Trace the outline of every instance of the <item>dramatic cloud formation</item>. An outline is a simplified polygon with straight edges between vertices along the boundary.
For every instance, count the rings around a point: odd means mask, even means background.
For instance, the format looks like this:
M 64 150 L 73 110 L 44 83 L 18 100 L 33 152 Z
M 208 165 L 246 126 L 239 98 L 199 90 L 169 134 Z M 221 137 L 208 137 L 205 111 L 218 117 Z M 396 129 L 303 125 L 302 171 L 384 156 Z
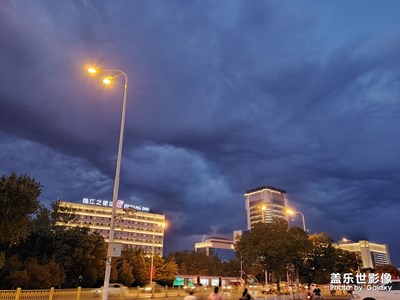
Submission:
M 123 82 L 118 82 L 112 89 L 104 89 L 95 79 L 85 76 L 84 66 L 91 63 L 126 71 L 129 79 L 127 115 L 120 190 L 120 199 L 151 207 L 152 211 L 165 213 L 171 224 L 165 240 L 167 251 L 189 249 L 205 235 L 232 235 L 232 230 L 245 228 L 244 191 L 263 185 L 272 185 L 287 190 L 290 203 L 305 214 L 310 233 L 324 231 L 334 238 L 367 239 L 388 244 L 395 264 L 400 265 L 400 243 L 393 230 L 400 207 L 398 200 L 400 189 L 399 95 L 400 89 L 400 3 L 386 0 L 384 8 L 378 1 L 325 2 L 315 1 L 147 1 L 49 1 L 4 1 L 0 3 L 0 154 L 0 170 L 3 175 L 11 172 L 26 173 L 38 179 L 44 186 L 41 201 L 47 204 L 59 197 L 68 201 L 79 201 L 84 197 L 111 199 L 119 130 Z

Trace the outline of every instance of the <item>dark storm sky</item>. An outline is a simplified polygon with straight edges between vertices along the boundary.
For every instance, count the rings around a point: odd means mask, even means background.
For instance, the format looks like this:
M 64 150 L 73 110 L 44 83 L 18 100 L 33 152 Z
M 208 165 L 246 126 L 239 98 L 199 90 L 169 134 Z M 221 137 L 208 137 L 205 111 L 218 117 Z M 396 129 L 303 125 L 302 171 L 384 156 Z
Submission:
M 344 237 L 354 240 L 365 239 L 388 244 L 394 264 L 400 265 L 399 217 L 400 143 L 400 1 L 101 1 L 12 1 L 2 0 L 0 6 L 0 174 L 27 173 L 43 184 L 41 200 L 46 205 L 58 198 L 79 203 L 83 197 L 111 199 L 117 149 L 123 86 L 121 79 L 111 88 L 105 89 L 97 80 L 86 76 L 84 66 L 92 63 L 125 71 L 129 79 L 127 114 L 119 198 L 129 203 L 149 206 L 153 211 L 165 213 L 170 224 L 165 242 L 167 251 L 194 249 L 194 243 L 206 235 L 232 235 L 232 230 L 245 228 L 244 191 L 263 185 L 271 185 L 287 190 L 291 206 L 304 213 L 311 233 L 325 231 L 335 240 Z M 300 220 L 294 220 L 293 224 L 301 225 Z

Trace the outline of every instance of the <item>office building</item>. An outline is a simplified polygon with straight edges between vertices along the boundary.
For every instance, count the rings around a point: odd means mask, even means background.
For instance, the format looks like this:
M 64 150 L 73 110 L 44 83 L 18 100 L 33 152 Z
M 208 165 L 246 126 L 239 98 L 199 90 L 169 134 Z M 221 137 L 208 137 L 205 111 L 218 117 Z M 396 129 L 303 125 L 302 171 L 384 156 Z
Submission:
M 122 244 L 122 249 L 124 247 L 141 249 L 150 256 L 152 252 L 159 255 L 163 254 L 164 235 L 165 215 L 150 213 L 148 207 L 126 204 L 122 200 L 118 200 L 115 217 L 114 242 Z M 59 201 L 59 205 L 58 212 L 61 213 L 61 217 L 57 223 L 58 226 L 73 227 L 85 227 L 89 228 L 91 232 L 98 232 L 108 243 L 112 210 L 112 201 L 83 198 L 82 203 L 76 203 Z M 63 218 L 63 216 L 72 215 L 74 219 Z
M 355 242 L 348 240 L 344 239 L 333 245 L 340 249 L 347 250 L 353 252 L 357 254 L 361 257 L 363 263 L 362 268 L 374 268 L 378 265 L 389 264 L 391 263 L 388 247 L 386 244 L 379 244 L 371 242 L 364 240 L 360 240 L 359 242 Z
M 288 202 L 286 191 L 276 188 L 268 186 L 261 187 L 249 190 L 245 194 L 245 203 L 247 214 L 247 224 L 249 231 L 255 223 L 262 222 L 267 223 L 277 219 L 288 221 L 288 218 L 286 213 L 286 209 Z
M 219 257 L 221 261 L 225 262 L 226 261 L 232 260 L 235 258 L 234 243 L 233 241 L 225 238 L 215 237 L 211 237 L 206 239 L 202 242 L 195 243 L 195 252 L 202 252 L 207 254 L 205 255 L 214 255 Z

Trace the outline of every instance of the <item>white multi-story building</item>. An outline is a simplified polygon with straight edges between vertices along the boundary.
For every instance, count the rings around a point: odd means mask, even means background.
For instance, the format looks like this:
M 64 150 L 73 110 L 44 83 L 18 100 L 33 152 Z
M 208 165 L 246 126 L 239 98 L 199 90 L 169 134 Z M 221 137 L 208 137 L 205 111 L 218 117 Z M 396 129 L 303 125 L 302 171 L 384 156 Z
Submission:
M 195 243 L 195 252 L 202 252 L 207 254 L 205 255 L 214 255 L 219 257 L 223 261 L 227 261 L 235 259 L 234 243 L 233 241 L 225 238 L 217 237 L 210 237 L 201 242 Z
M 163 252 L 165 219 L 165 215 L 160 214 L 150 213 L 148 207 L 137 206 L 126 204 L 122 201 L 118 199 L 115 217 L 114 238 L 113 243 L 121 243 L 123 247 L 142 249 L 145 253 L 149 254 L 154 253 L 162 256 Z M 70 227 L 88 227 L 90 231 L 99 233 L 105 240 L 108 244 L 112 209 L 112 201 L 100 200 L 84 198 L 82 203 L 76 203 L 59 201 L 59 207 L 58 211 L 62 214 L 70 214 L 74 218 L 70 221 L 66 218 L 60 218 L 56 225 Z
M 359 242 L 355 242 L 348 240 L 344 239 L 333 245 L 336 246 L 334 247 L 341 249 L 353 252 L 357 254 L 361 257 L 363 263 L 362 268 L 374 268 L 378 265 L 390 264 L 391 262 L 388 248 L 387 244 L 379 244 L 371 242 L 364 240 L 360 240 Z
M 262 222 L 266 223 L 271 222 L 276 219 L 279 219 L 288 221 L 286 210 L 288 202 L 286 191 L 276 188 L 268 186 L 261 187 L 249 190 L 245 194 L 245 203 L 247 214 L 247 228 L 250 230 L 255 223 Z

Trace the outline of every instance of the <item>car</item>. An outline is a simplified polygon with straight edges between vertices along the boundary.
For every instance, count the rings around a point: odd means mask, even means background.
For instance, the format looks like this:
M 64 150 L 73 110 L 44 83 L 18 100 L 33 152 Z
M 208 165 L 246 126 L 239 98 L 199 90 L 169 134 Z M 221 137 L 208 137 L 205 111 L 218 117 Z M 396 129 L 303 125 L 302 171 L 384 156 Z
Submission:
M 262 294 L 271 294 L 275 293 L 275 289 L 274 288 L 271 284 L 266 284 L 268 285 L 264 285 L 262 288 Z
M 183 289 L 189 291 L 200 291 L 207 290 L 207 287 L 202 285 L 203 284 L 197 283 L 195 283 L 189 282 L 188 285 L 183 286 Z
M 352 291 L 350 299 L 365 300 L 400 300 L 400 279 L 393 279 L 391 283 L 386 285 L 367 286 L 362 288 L 361 290 L 356 291 Z
M 165 288 L 159 284 L 158 284 L 154 282 L 152 283 L 146 284 L 143 288 L 143 292 L 148 293 L 159 293 L 165 291 Z
M 223 291 L 226 292 L 230 292 L 232 289 L 232 285 L 223 285 L 222 288 Z
M 112 296 L 116 296 L 123 295 L 128 293 L 128 287 L 125 286 L 125 285 L 118 283 L 110 283 L 109 286 L 108 291 L 108 295 Z M 100 288 L 98 288 L 91 291 L 96 294 L 101 295 L 104 288 L 103 286 Z

